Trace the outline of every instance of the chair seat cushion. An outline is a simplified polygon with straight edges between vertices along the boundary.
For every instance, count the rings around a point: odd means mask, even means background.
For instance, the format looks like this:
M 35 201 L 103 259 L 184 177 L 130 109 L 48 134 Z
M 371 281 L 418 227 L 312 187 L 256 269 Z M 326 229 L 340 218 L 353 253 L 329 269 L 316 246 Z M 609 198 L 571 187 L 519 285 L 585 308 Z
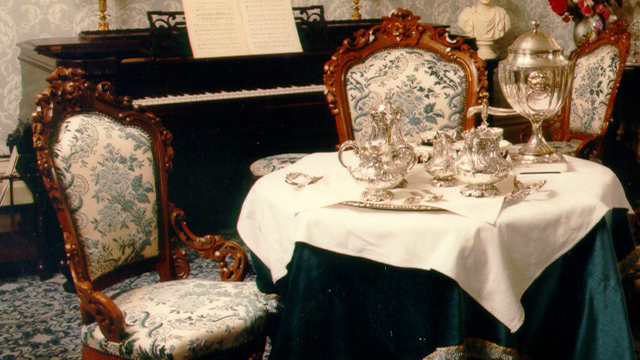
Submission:
M 557 153 L 565 155 L 575 156 L 577 149 L 581 142 L 570 141 L 572 142 L 554 141 L 547 141 L 547 144 L 551 147 L 556 150 Z M 525 145 L 524 143 L 520 143 L 511 147 L 510 151 L 515 151 Z
M 298 161 L 309 154 L 302 153 L 286 153 L 284 154 L 279 154 L 265 157 L 257 160 L 253 162 L 250 166 L 250 171 L 254 177 L 261 177 L 275 171 L 286 167 Z
M 577 149 L 581 142 L 579 141 L 547 141 L 548 145 L 555 149 L 558 154 L 568 155 L 575 156 Z
M 82 341 L 83 345 L 100 352 L 128 359 L 193 359 L 204 354 L 236 348 L 264 335 L 267 317 L 276 313 L 277 303 L 275 296 L 261 293 L 253 282 L 226 282 L 197 279 L 186 279 L 155 284 L 122 292 L 111 297 L 123 312 L 128 336 L 120 343 L 107 342 L 96 323 L 85 325 L 82 329 Z

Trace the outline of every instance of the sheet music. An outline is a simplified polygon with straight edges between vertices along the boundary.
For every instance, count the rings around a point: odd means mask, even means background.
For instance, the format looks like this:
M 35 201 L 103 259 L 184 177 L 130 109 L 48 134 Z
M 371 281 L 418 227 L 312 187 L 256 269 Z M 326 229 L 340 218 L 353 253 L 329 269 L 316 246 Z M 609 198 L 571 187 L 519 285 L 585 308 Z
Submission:
M 289 0 L 239 0 L 240 8 L 243 13 L 246 20 L 246 31 L 249 48 L 252 54 L 284 53 L 291 52 L 301 52 L 302 50 L 294 19 L 291 5 Z
M 302 52 L 302 49 L 295 25 L 290 0 L 183 0 L 183 7 L 187 24 L 187 29 L 194 57 L 199 58 L 278 53 Z

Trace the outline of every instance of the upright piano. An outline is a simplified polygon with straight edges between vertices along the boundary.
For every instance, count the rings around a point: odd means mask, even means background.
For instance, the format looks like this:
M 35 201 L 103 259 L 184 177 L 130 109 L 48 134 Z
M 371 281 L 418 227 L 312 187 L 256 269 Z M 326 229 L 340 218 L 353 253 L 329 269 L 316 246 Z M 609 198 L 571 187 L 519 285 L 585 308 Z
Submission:
M 170 175 L 171 200 L 186 211 L 191 228 L 202 233 L 208 233 L 224 228 L 234 228 L 243 199 L 254 180 L 248 169 L 252 161 L 267 155 L 289 152 L 333 151 L 338 141 L 334 121 L 326 104 L 322 77 L 324 64 L 341 44 L 357 30 L 370 27 L 380 22 L 376 19 L 352 21 L 300 21 L 296 18 L 303 51 L 299 53 L 200 59 L 193 59 L 185 34 L 172 40 L 158 40 L 154 28 L 81 33 L 77 38 L 35 39 L 19 43 L 23 85 L 19 118 L 20 123 L 28 123 L 34 108 L 34 96 L 46 88 L 45 78 L 58 66 L 83 68 L 92 82 L 111 81 L 120 95 L 130 95 L 136 103 L 146 106 L 162 119 L 165 127 L 173 133 L 176 153 L 174 169 Z

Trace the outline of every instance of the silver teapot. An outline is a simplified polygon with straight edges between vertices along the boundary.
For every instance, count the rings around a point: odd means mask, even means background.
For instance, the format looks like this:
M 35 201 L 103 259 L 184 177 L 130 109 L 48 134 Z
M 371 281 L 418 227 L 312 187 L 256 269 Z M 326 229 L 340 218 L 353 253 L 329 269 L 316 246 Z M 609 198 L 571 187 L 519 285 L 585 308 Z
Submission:
M 468 130 L 463 133 L 464 141 L 464 146 L 461 154 L 453 165 L 456 178 L 467 185 L 462 188 L 460 192 L 463 196 L 472 197 L 490 197 L 499 195 L 499 189 L 493 184 L 505 178 L 513 167 L 513 164 L 502 156 L 500 150 L 500 144 L 503 134 L 503 129 L 497 128 L 491 128 L 484 125 L 478 127 Z

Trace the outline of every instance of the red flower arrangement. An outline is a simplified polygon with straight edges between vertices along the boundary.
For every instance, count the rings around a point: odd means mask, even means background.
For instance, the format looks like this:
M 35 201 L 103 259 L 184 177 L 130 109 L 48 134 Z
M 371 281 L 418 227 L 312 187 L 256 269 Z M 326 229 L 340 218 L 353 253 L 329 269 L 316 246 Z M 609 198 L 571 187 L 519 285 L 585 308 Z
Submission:
M 614 2 L 620 7 L 622 6 L 622 0 L 549 0 L 552 11 L 562 17 L 563 21 L 568 22 L 570 21 L 579 22 L 586 17 L 594 17 L 594 15 L 602 20 L 602 27 L 604 22 L 611 20 L 615 20 L 615 15 L 613 15 L 611 8 Z

